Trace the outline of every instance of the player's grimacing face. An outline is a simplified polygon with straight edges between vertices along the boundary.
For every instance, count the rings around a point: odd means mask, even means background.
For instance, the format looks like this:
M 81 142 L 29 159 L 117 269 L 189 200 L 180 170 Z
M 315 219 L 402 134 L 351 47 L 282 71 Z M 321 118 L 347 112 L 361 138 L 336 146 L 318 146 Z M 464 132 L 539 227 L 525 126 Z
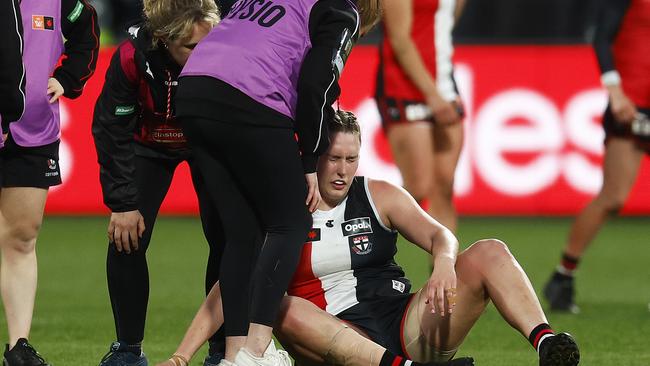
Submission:
M 319 158 L 318 171 L 318 178 L 319 188 L 322 198 L 330 204 L 335 205 L 342 201 L 346 196 L 359 165 L 360 142 L 358 134 L 341 132 L 338 132 L 331 136 L 330 146 L 327 152 Z
M 181 67 L 185 65 L 191 53 L 198 43 L 201 40 L 209 33 L 212 28 L 209 22 L 198 22 L 193 24 L 192 32 L 189 36 L 184 38 L 166 42 L 168 51 L 176 63 L 178 63 Z

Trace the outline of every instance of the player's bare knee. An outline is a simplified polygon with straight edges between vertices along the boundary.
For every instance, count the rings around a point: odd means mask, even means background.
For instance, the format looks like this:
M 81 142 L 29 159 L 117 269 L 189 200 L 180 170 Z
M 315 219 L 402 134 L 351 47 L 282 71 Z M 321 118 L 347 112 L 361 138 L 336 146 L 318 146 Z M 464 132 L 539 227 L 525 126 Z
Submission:
M 15 252 L 23 254 L 28 254 L 34 251 L 36 240 L 41 226 L 41 222 L 27 221 L 21 221 L 23 222 L 14 223 L 9 225 L 7 243 L 2 245 L 10 245 L 5 249 L 10 249 Z
M 605 209 L 609 215 L 617 215 L 620 211 L 624 205 L 626 200 L 626 196 L 622 195 L 615 196 L 609 197 L 604 198 L 604 205 Z
M 292 296 L 285 296 L 282 300 L 277 320 L 276 331 L 281 333 L 285 337 L 291 337 L 300 332 L 305 326 L 304 312 L 301 311 L 300 299 Z
M 404 187 L 417 201 L 424 199 L 428 197 L 430 193 L 432 184 L 429 180 L 422 177 L 414 177 L 412 179 L 405 181 Z
M 501 260 L 513 258 L 506 243 L 497 239 L 484 239 L 476 242 L 468 249 L 468 255 L 470 252 L 472 256 L 479 260 L 477 263 L 487 264 L 494 263 Z

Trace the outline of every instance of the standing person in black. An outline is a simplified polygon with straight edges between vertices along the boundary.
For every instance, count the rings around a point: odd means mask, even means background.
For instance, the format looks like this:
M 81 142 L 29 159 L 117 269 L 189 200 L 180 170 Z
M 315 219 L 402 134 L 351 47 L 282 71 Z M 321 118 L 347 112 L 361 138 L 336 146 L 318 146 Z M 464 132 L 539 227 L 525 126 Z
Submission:
M 319 155 L 328 148 L 328 136 L 325 122 L 334 112 L 331 105 L 339 95 L 338 79 L 351 49 L 357 38 L 378 20 L 380 3 L 376 0 L 291 0 L 261 1 L 239 0 L 223 20 L 196 48 L 182 72 L 176 102 L 178 114 L 194 155 L 222 217 L 226 236 L 226 245 L 220 279 L 224 302 L 226 341 L 226 359 L 240 366 L 291 364 L 286 353 L 277 352 L 271 341 L 272 325 L 278 313 L 280 303 L 298 263 L 300 249 L 311 224 L 311 213 L 320 201 L 316 173 L 316 163 Z M 255 235 L 261 231 L 265 239 L 257 262 L 253 261 Z
M 185 160 L 189 163 L 195 190 L 199 199 L 203 230 L 210 247 L 205 286 L 207 292 L 218 279 L 223 241 L 223 233 L 217 212 L 209 202 L 203 179 L 190 155 L 183 132 L 176 119 L 173 105 L 179 72 L 196 45 L 219 20 L 219 12 L 213 0 L 144 0 L 145 22 L 129 29 L 130 38 L 120 45 L 113 56 L 102 92 L 96 104 L 92 130 L 100 166 L 100 177 L 105 203 L 112 212 L 108 230 L 107 278 L 118 340 L 112 344 L 109 353 L 100 361 L 100 366 L 147 366 L 147 360 L 142 351 L 149 290 L 149 282 L 146 255 L 158 211 L 167 193 L 177 166 Z

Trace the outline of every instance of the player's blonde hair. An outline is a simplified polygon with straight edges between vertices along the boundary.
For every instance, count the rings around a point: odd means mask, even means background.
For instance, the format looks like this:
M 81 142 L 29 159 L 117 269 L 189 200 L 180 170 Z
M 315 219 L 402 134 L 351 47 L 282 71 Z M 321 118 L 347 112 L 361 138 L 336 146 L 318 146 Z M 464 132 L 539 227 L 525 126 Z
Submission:
M 213 26 L 217 24 L 220 20 L 220 12 L 214 0 L 143 0 L 143 11 L 145 18 L 145 26 L 151 31 L 154 47 L 160 41 L 172 41 L 185 38 L 191 36 L 194 24 L 198 22 L 206 22 Z
M 382 13 L 380 2 L 382 0 L 357 0 L 357 7 L 359 12 L 360 20 L 360 34 L 363 35 L 373 28 L 381 19 L 381 11 Z
M 359 142 L 361 142 L 361 129 L 356 117 L 352 112 L 344 110 L 337 110 L 332 118 L 328 124 L 329 134 L 331 136 L 338 132 L 345 133 L 349 133 L 357 135 L 359 139 Z

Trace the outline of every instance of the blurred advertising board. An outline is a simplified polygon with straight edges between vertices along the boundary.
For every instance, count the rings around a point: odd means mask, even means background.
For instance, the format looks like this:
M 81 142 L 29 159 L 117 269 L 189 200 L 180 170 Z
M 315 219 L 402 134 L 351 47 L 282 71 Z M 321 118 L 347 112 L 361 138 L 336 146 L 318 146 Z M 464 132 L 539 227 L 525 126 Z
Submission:
M 596 194 L 602 182 L 603 131 L 600 126 L 600 119 L 606 103 L 606 94 L 600 86 L 595 58 L 589 46 L 460 46 L 455 53 L 455 75 L 466 108 L 465 131 L 465 144 L 456 173 L 455 198 L 460 214 L 483 215 L 562 215 L 575 214 Z M 62 104 L 62 126 L 61 165 L 64 184 L 51 190 L 46 209 L 48 213 L 67 214 L 106 213 L 102 201 L 95 152 L 90 131 L 94 103 L 101 89 L 105 72 L 113 50 L 105 47 L 101 52 L 96 76 L 90 80 L 82 97 L 74 101 L 65 100 Z M 371 46 L 358 46 L 349 60 L 342 81 L 341 107 L 355 112 L 362 124 L 363 134 L 362 158 L 359 174 L 401 183 L 399 172 L 394 166 L 373 97 L 378 56 L 376 48 Z M 197 205 L 187 167 L 184 163 L 179 169 L 162 209 L 166 214 L 195 214 Z M 625 214 L 650 215 L 650 159 L 645 157 L 635 186 L 624 208 Z

